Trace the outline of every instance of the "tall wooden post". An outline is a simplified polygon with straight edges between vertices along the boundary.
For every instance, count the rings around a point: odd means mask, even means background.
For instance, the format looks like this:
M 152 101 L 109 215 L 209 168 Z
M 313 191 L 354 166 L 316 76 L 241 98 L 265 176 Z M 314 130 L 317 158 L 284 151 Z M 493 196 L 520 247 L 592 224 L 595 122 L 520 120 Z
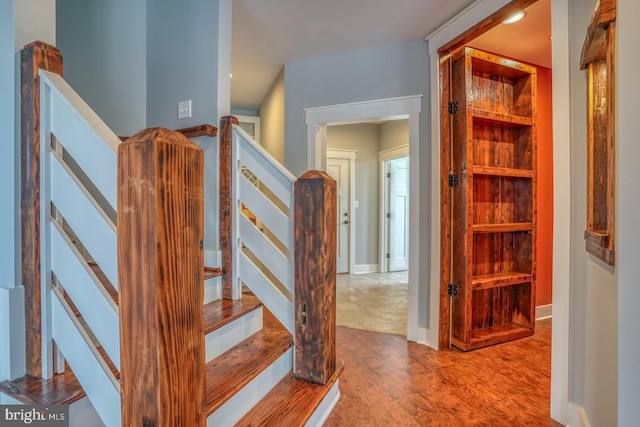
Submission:
M 205 363 L 203 305 L 203 269 L 204 197 L 203 188 L 204 156 L 202 150 L 182 135 L 165 129 L 146 129 L 124 142 L 118 148 L 118 240 L 121 353 L 121 389 L 123 410 L 122 421 L 124 426 L 205 426 L 206 418 L 203 409 Z
M 62 57 L 58 49 L 39 40 L 24 47 L 21 53 L 21 232 L 22 282 L 25 294 L 26 368 L 28 375 L 38 378 L 42 375 L 41 307 L 40 235 L 40 81 L 38 70 L 42 69 L 62 75 Z
M 336 182 L 323 171 L 308 171 L 294 183 L 294 208 L 295 240 L 294 245 L 295 267 L 295 303 L 296 337 L 295 374 L 297 378 L 320 384 L 326 384 L 336 370 L 335 336 L 336 323 L 336 251 L 337 203 Z
M 232 197 L 232 134 L 233 124 L 239 124 L 237 118 L 232 116 L 224 116 L 221 120 L 220 127 L 219 150 L 219 191 L 220 195 L 219 218 L 219 241 L 221 254 L 222 274 L 222 299 L 233 299 L 233 271 L 231 247 L 232 237 L 232 217 L 234 208 L 231 201 Z

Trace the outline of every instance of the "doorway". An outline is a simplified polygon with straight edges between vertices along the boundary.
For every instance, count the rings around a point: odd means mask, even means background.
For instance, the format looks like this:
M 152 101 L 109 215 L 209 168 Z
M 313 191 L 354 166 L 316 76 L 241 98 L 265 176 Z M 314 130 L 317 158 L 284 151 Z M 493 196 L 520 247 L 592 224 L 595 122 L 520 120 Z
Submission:
M 421 281 L 419 277 L 427 277 L 427 266 L 420 262 L 419 253 L 427 253 L 428 241 L 421 236 L 426 232 L 427 221 L 425 215 L 421 215 L 421 207 L 419 202 L 421 176 L 424 172 L 419 168 L 421 154 L 419 140 L 420 118 L 422 95 L 366 101 L 304 109 L 307 127 L 307 168 L 326 170 L 327 127 L 331 125 L 353 123 L 378 120 L 409 119 L 409 136 L 410 166 L 417 178 L 410 181 L 409 227 L 417 237 L 409 241 L 409 250 L 407 328 L 407 340 L 424 343 L 429 341 L 429 331 L 426 326 L 427 304 L 427 288 L 426 281 Z M 426 210 L 429 206 L 423 206 L 422 211 Z

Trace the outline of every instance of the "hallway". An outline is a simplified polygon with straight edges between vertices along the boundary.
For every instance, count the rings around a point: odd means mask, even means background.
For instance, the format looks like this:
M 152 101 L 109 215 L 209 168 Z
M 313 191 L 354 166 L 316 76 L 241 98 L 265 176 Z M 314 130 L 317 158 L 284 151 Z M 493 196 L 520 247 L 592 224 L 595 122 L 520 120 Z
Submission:
M 551 319 L 537 322 L 535 336 L 465 353 L 454 349 L 446 349 L 438 352 L 430 348 L 406 341 L 402 337 L 340 327 L 337 328 L 337 355 L 345 361 L 345 370 L 340 380 L 341 398 L 324 426 L 329 427 L 445 426 L 449 427 L 488 426 L 545 426 L 556 427 L 562 425 L 549 418 L 551 342 Z
M 406 337 L 407 329 L 407 315 L 408 303 L 407 299 L 408 287 L 408 270 L 398 272 L 357 274 L 359 275 L 337 274 L 337 285 L 336 322 L 339 326 L 403 336 Z

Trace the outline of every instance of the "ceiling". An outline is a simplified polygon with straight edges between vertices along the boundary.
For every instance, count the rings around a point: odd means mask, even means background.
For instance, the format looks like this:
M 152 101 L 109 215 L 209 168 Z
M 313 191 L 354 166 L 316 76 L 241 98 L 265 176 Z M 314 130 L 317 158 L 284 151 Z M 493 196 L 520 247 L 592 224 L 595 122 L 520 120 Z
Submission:
M 289 62 L 410 40 L 423 39 L 473 2 L 472 0 L 233 0 L 231 105 L 232 109 L 257 110 L 284 64 Z M 540 0 L 527 9 L 527 16 L 522 22 L 508 26 L 501 24 L 471 43 L 476 47 L 536 64 L 549 67 L 551 63 L 550 20 L 550 0 Z

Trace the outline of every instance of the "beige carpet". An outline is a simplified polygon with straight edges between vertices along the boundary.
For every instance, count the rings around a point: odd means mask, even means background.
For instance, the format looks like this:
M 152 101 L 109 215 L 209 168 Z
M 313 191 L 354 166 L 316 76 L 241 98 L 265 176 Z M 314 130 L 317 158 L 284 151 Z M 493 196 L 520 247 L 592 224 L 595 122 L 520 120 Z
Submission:
M 348 275 L 342 274 L 337 276 L 337 325 L 351 328 L 367 330 L 390 334 L 406 336 L 407 320 L 407 271 L 391 273 L 377 273 L 354 275 Z

